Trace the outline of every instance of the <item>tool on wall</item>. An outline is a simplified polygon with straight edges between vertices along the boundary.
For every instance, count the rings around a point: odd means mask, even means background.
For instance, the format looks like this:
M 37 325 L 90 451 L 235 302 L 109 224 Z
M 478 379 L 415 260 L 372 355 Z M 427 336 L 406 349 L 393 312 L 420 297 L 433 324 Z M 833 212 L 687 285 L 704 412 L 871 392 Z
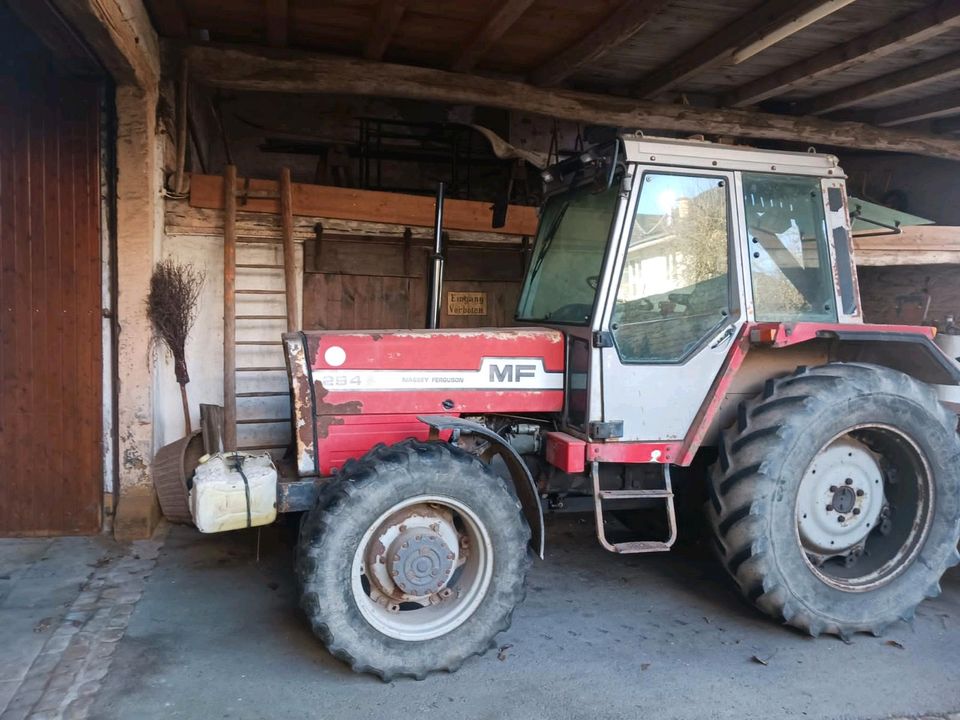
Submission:
M 439 324 L 440 309 L 442 296 L 442 284 L 444 260 L 443 251 L 443 235 L 442 231 L 444 200 L 444 184 L 441 180 L 438 184 L 436 198 L 433 248 L 431 258 L 426 324 L 426 328 L 437 328 Z

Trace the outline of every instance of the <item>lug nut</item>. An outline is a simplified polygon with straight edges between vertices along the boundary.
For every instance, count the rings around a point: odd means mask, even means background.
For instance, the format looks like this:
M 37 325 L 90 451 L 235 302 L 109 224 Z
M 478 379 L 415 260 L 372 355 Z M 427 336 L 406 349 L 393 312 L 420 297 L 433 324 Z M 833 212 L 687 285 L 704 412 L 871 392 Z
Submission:
M 851 478 L 848 478 L 844 480 L 846 485 L 851 485 L 853 484 L 853 480 Z
M 836 492 L 837 490 L 837 486 L 833 485 L 831 485 L 829 489 L 830 492 Z
M 852 514 L 855 515 L 859 515 L 861 511 L 860 510 L 859 508 L 855 508 L 852 510 Z
M 858 497 L 862 497 L 864 495 L 864 491 L 862 489 L 858 489 L 856 492 L 856 494 Z
M 828 504 L 825 509 L 829 512 L 834 510 L 832 509 L 834 509 L 832 504 Z
M 843 515 L 839 515 L 838 518 L 838 522 L 841 523 L 845 522 L 845 516 Z

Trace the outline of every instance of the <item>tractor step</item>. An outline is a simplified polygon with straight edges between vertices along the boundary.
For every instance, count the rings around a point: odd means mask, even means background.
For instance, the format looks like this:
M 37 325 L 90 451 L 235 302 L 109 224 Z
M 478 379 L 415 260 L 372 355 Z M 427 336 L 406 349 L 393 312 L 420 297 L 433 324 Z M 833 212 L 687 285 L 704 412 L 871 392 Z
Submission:
M 663 488 L 626 490 L 600 490 L 599 463 L 594 461 L 591 466 L 591 475 L 594 489 L 596 529 L 598 540 L 605 549 L 620 554 L 625 554 L 668 551 L 676 541 L 677 529 L 672 486 L 669 465 L 665 463 L 661 466 L 663 470 Z M 628 500 L 631 499 L 664 499 L 669 531 L 668 538 L 664 541 L 631 541 L 612 543 L 605 537 L 603 501 L 608 500 Z

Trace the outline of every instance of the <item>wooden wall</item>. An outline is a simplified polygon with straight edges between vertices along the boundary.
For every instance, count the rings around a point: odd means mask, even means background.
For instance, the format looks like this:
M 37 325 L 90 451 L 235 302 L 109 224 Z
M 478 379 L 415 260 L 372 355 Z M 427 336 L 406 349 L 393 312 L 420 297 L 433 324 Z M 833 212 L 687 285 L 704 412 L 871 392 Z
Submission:
M 960 265 L 904 265 L 887 267 L 858 267 L 864 316 L 867 322 L 882 323 L 918 324 L 922 321 L 924 294 L 929 294 L 930 304 L 926 325 L 941 321 L 950 313 L 960 322 Z
M 303 324 L 306 329 L 379 329 L 424 327 L 428 277 L 429 247 L 425 241 L 412 238 L 323 234 L 320 240 L 306 240 L 305 255 Z M 446 252 L 440 327 L 505 327 L 512 324 L 524 268 L 525 253 L 522 241 L 502 244 L 449 243 Z M 461 315 L 448 313 L 448 295 L 464 291 L 485 293 L 486 311 L 483 315 Z
M 26 31 L 0 13 L 0 317 L 0 535 L 90 534 L 100 529 L 103 482 L 101 451 L 101 264 L 99 144 L 99 84 L 95 81 L 62 77 L 53 70 L 52 61 Z

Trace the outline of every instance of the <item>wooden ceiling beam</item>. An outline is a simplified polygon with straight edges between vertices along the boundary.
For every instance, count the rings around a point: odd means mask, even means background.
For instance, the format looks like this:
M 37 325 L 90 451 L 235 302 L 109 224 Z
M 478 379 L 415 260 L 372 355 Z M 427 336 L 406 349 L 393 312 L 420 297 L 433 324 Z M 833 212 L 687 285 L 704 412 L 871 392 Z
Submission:
M 641 97 L 650 97 L 669 90 L 685 80 L 712 68 L 726 64 L 737 64 L 849 4 L 851 0 L 769 0 L 761 6 L 738 18 L 694 47 L 685 51 L 674 60 L 656 69 L 641 79 L 631 94 Z
M 828 73 L 833 73 L 875 60 L 928 40 L 960 26 L 960 0 L 941 0 L 934 4 L 860 36 L 746 84 L 735 90 L 724 99 L 724 104 L 731 107 L 741 107 L 756 103 L 800 85 L 806 84 Z
M 264 48 L 188 45 L 183 50 L 195 79 L 211 86 L 235 90 L 300 94 L 315 93 L 384 97 L 491 107 L 586 123 L 650 131 L 663 130 L 685 133 L 704 133 L 873 150 L 904 152 L 960 160 L 960 141 L 924 133 L 878 128 L 856 122 L 837 122 L 815 118 L 786 116 L 740 110 L 703 108 L 567 90 L 539 88 L 522 82 L 454 73 L 448 71 L 386 63 L 376 63 L 355 58 L 289 51 L 280 56 Z
M 872 123 L 882 127 L 890 127 L 935 118 L 956 115 L 960 114 L 960 91 L 952 91 L 925 98 L 913 100 L 878 110 L 869 116 Z
M 487 18 L 477 33 L 468 41 L 452 64 L 451 69 L 457 72 L 469 72 L 496 41 L 500 39 L 516 22 L 532 4 L 535 0 L 502 0 L 491 15 Z
M 669 4 L 669 0 L 626 0 L 598 26 L 578 41 L 548 60 L 529 74 L 528 79 L 533 85 L 546 86 L 557 85 L 575 72 L 579 67 L 594 61 L 612 49 L 626 42 L 646 25 Z
M 272 47 L 286 47 L 288 43 L 289 13 L 288 0 L 264 0 L 265 29 L 267 44 Z
M 380 0 L 373 22 L 372 29 L 363 48 L 363 57 L 369 60 L 381 60 L 385 53 L 407 9 L 407 0 Z
M 854 105 L 886 95 L 911 89 L 933 82 L 953 78 L 960 76 L 960 52 L 955 52 L 924 63 L 909 67 L 869 80 L 835 90 L 799 103 L 797 107 L 797 114 L 818 115 Z

